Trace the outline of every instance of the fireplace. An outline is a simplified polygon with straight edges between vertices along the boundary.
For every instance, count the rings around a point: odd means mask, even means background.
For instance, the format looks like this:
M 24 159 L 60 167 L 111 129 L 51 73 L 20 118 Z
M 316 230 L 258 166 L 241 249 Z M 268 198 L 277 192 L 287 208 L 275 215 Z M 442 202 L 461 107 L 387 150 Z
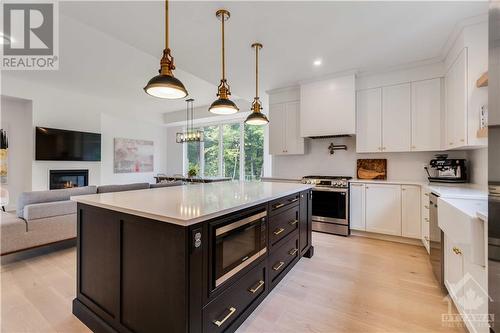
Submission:
M 49 177 L 49 189 L 61 189 L 77 187 L 88 186 L 88 180 L 89 170 L 50 170 Z

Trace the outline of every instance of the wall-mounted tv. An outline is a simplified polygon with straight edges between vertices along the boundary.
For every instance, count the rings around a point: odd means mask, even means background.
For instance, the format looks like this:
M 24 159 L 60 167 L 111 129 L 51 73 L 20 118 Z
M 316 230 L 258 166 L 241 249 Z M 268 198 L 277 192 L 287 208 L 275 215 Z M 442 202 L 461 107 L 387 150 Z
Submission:
M 68 161 L 101 161 L 101 134 L 95 133 L 82 132 L 57 129 L 42 127 L 36 127 L 35 150 L 35 156 L 36 160 Z

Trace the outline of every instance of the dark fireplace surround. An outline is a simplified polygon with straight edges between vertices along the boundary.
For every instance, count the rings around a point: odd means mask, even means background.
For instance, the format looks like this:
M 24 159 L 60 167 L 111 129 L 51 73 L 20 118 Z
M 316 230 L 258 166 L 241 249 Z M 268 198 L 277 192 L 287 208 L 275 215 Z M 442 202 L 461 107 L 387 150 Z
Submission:
M 61 189 L 88 186 L 89 171 L 85 169 L 86 170 L 49 170 L 49 189 Z

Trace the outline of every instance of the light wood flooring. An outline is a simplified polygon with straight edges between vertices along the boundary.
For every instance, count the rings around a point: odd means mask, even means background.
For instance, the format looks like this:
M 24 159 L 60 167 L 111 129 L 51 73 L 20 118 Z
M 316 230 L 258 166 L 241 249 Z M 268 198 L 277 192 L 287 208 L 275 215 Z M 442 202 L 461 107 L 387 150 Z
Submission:
M 433 277 L 425 249 L 421 247 L 354 236 L 347 238 L 317 233 L 312 234 L 316 253 L 312 259 L 303 258 L 241 326 L 237 333 L 272 332 L 323 332 L 327 333 L 348 332 L 465 332 L 464 328 L 447 328 L 442 325 L 441 314 L 447 313 L 448 307 Z M 76 253 L 73 247 L 19 260 L 1 266 L 1 332 L 90 332 L 71 312 L 71 302 L 75 295 Z

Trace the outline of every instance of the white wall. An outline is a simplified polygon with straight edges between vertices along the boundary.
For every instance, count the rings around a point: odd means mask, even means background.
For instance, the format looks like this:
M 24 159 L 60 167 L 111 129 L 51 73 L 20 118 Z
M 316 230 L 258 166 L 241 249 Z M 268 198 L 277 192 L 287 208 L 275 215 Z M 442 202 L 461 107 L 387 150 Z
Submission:
M 32 121 L 32 103 L 26 100 L 11 98 L 5 96 L 1 96 L 1 106 L 0 127 L 8 131 L 9 148 L 8 149 L 8 183 L 1 186 L 9 191 L 9 203 L 6 207 L 7 210 L 15 210 L 17 197 L 22 192 L 31 190 L 32 173 L 31 172 L 31 163 L 33 151 L 33 142 L 32 138 L 33 134 Z
M 102 149 L 101 174 L 101 184 L 121 184 L 135 182 L 146 182 L 155 183 L 154 177 L 157 173 L 162 172 L 166 169 L 166 129 L 160 126 L 145 123 L 139 124 L 135 121 L 122 117 L 120 118 L 102 113 L 101 118 Z M 154 172 L 136 173 L 114 173 L 114 138 L 122 138 L 154 141 Z
M 168 175 L 183 174 L 183 145 L 176 142 L 176 132 L 182 132 L 183 127 L 168 127 L 166 135 L 166 152 L 167 152 L 165 173 Z
M 423 166 L 429 163 L 436 153 L 432 152 L 387 153 L 359 154 L 355 152 L 355 137 L 346 137 L 348 138 L 306 140 L 306 155 L 282 156 L 273 156 L 273 170 L 272 177 L 297 179 L 307 175 L 319 175 L 350 176 L 356 178 L 356 167 L 357 159 L 387 158 L 387 176 L 389 180 L 424 181 L 428 180 Z M 332 141 L 336 144 L 345 144 L 349 147 L 347 151 L 337 151 L 331 156 L 329 152 L 328 147 Z M 449 152 L 450 157 L 465 158 L 465 153 L 461 151 Z

